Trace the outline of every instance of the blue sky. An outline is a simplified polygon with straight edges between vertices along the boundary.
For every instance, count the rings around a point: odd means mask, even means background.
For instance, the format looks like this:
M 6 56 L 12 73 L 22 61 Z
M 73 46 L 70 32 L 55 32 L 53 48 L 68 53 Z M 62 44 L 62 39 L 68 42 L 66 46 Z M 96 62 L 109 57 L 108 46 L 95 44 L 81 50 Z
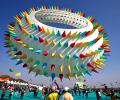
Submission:
M 41 82 L 47 82 L 48 79 L 47 78 L 43 79 L 43 76 L 38 77 L 34 78 L 34 73 L 32 73 L 28 75 L 27 73 L 28 71 L 20 66 L 15 66 L 16 62 L 16 61 L 11 60 L 10 57 L 8 57 L 6 53 L 5 53 L 7 49 L 3 47 L 4 40 L 3 35 L 7 29 L 8 22 L 9 23 L 14 21 L 14 19 L 13 17 L 21 11 L 23 11 L 30 8 L 34 6 L 36 7 L 40 7 L 41 5 L 54 6 L 58 6 L 61 8 L 65 7 L 66 8 L 70 8 L 74 10 L 72 11 L 82 11 L 86 13 L 86 14 L 94 17 L 104 28 L 107 33 L 108 33 L 110 42 L 110 46 L 111 50 L 110 57 L 109 56 L 106 64 L 105 62 L 104 70 L 102 70 L 98 73 L 100 74 L 93 74 L 93 76 L 86 76 L 85 78 L 89 84 L 93 85 L 99 82 L 102 83 L 107 83 L 119 81 L 120 83 L 120 76 L 119 78 L 120 72 L 120 46 L 119 42 L 120 38 L 120 31 L 119 33 L 120 27 L 120 5 L 120 0 L 1 0 L 0 3 L 0 74 L 8 74 L 12 76 L 13 74 L 14 73 L 10 73 L 9 70 L 10 67 L 14 68 L 14 70 L 22 73 L 22 74 L 21 78 L 29 80 L 27 79 L 30 79 L 32 77 L 33 80 Z M 65 81 L 64 83 L 69 83 L 69 81 Z

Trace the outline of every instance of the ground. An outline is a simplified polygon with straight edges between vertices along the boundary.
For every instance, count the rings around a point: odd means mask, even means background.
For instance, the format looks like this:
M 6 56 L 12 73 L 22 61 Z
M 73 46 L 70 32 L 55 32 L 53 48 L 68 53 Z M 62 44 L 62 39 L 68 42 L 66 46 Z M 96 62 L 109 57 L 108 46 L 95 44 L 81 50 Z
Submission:
M 24 100 L 43 100 L 41 99 L 42 95 L 40 91 L 37 98 L 35 98 L 33 97 L 33 93 L 26 93 L 23 99 Z M 87 99 L 82 96 L 74 96 L 74 100 L 96 100 L 96 96 L 95 93 L 89 93 L 89 95 L 88 99 Z M 14 95 L 16 94 L 13 95 L 11 100 L 20 100 L 20 95 Z M 7 91 L 7 92 L 4 99 L 5 100 L 10 100 L 8 99 L 9 93 L 9 91 Z M 102 95 L 102 100 L 109 100 L 111 99 L 107 97 L 103 95 Z M 0 91 L 0 97 L 1 95 L 1 89 Z

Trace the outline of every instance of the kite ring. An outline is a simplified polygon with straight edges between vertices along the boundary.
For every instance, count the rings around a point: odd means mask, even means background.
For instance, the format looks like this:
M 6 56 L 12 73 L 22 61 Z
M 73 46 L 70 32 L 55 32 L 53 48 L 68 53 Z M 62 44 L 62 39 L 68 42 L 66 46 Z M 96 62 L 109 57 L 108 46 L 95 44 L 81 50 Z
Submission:
M 89 16 L 86 16 L 84 13 L 80 12 L 73 13 L 71 9 L 66 9 L 62 10 L 57 7 L 53 7 L 49 8 L 44 6 L 39 9 L 33 8 L 32 8 L 19 14 L 15 16 L 16 22 L 17 23 L 11 23 L 9 24 L 7 34 L 5 34 L 6 43 L 5 46 L 9 48 L 7 52 L 9 53 L 9 56 L 12 56 L 12 59 L 16 59 L 17 61 L 16 65 L 21 64 L 22 64 L 23 68 L 28 68 L 29 72 L 35 72 L 37 77 L 37 75 L 40 75 L 51 76 L 53 81 L 55 77 L 59 77 L 62 82 L 63 77 L 70 79 L 72 77 L 76 77 L 74 78 L 78 79 L 78 77 L 84 77 L 86 73 L 87 74 L 91 76 L 93 71 L 94 72 L 98 73 L 99 68 L 100 69 L 104 69 L 102 67 L 104 62 L 106 61 L 106 57 L 110 54 L 107 53 L 110 52 L 109 45 L 109 41 L 105 32 L 104 31 L 103 27 L 98 24 L 93 17 Z

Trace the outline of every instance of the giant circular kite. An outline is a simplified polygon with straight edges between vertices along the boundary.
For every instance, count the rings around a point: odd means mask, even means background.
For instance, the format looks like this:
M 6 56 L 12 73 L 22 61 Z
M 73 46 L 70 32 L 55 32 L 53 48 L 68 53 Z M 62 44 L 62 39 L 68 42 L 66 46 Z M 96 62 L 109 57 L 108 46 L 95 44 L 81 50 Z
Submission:
M 101 67 L 105 64 L 102 64 L 106 61 L 106 57 L 110 54 L 107 53 L 110 51 L 109 46 L 109 42 L 107 38 L 107 34 L 104 31 L 103 27 L 98 24 L 94 19 L 94 18 L 90 16 L 86 16 L 85 14 L 81 12 L 77 12 L 73 13 L 70 9 L 63 9 L 61 10 L 57 7 L 53 7 L 49 8 L 45 6 L 44 6 L 39 9 L 33 8 L 32 8 L 19 14 L 15 16 L 16 22 L 14 23 L 10 23 L 8 26 L 8 30 L 6 35 L 5 33 L 5 40 L 6 38 L 5 47 L 9 48 L 7 52 L 9 53 L 9 56 L 14 56 L 10 59 L 16 59 L 17 61 L 16 65 L 21 64 L 24 68 L 28 68 L 29 72 L 35 72 L 37 77 L 37 75 L 41 74 L 39 75 L 51 76 L 53 80 L 55 77 L 59 77 L 62 81 L 63 77 L 70 79 L 71 77 L 75 77 L 76 78 L 80 76 L 84 76 L 86 74 L 91 75 L 93 71 L 94 72 L 98 73 L 99 68 L 100 69 L 104 69 Z M 51 23 L 56 24 L 54 23 L 64 24 L 61 26 L 68 25 L 72 27 L 73 28 L 61 28 L 46 24 L 47 23 Z

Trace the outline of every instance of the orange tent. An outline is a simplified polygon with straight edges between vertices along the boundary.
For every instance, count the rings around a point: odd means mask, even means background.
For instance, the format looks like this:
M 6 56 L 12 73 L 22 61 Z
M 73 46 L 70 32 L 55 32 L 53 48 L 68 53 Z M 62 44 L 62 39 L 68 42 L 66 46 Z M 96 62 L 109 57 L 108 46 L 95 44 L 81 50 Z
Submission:
M 9 78 L 0 78 L 0 81 L 5 81 L 9 80 Z

